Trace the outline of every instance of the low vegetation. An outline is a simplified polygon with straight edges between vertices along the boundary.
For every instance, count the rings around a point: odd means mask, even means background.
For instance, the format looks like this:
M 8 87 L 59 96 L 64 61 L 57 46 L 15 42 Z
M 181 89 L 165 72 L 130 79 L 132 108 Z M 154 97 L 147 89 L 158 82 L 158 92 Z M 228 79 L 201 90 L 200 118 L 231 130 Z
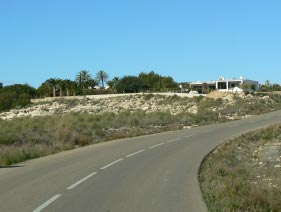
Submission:
M 203 97 L 183 98 L 176 96 L 165 96 L 148 94 L 144 95 L 127 96 L 114 99 L 81 99 L 71 100 L 59 99 L 55 102 L 39 103 L 36 110 L 32 107 L 13 111 L 14 117 L 21 115 L 25 115 L 20 118 L 10 118 L 10 120 L 0 120 L 0 165 L 9 165 L 29 159 L 51 154 L 81 146 L 122 138 L 154 133 L 222 122 L 230 120 L 243 118 L 247 115 L 253 115 L 271 111 L 281 109 L 281 95 L 262 96 L 258 95 L 239 96 L 235 95 L 230 98 L 209 98 Z M 45 115 L 35 117 L 29 116 L 35 111 Z M 9 113 L 2 113 L 0 117 L 8 117 L 4 114 L 11 114 Z
M 132 113 L 128 112 L 123 112 L 118 114 L 110 113 L 105 113 L 101 115 L 75 114 L 58 115 L 34 118 L 24 117 L 26 118 L 18 118 L 8 121 L 0 121 L 0 165 L 8 165 L 29 159 L 38 157 L 77 147 L 115 139 L 160 132 L 172 129 L 179 129 L 182 121 L 182 116 L 174 116 L 168 113 L 157 112 L 145 114 L 144 110 Z
M 247 133 L 227 142 L 216 149 L 206 158 L 202 165 L 199 178 L 204 199 L 210 211 L 234 211 L 271 212 L 277 212 L 281 211 L 281 203 L 280 199 L 281 195 L 281 125 L 275 125 L 268 128 Z

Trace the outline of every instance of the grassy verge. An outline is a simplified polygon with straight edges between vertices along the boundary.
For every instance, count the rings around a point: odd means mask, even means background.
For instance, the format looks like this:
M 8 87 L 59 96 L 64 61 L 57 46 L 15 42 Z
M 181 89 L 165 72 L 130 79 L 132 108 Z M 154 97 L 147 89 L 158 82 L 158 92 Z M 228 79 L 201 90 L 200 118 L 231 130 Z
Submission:
M 218 116 L 210 116 L 199 120 L 198 117 L 188 113 L 183 114 L 173 115 L 167 112 L 160 112 L 146 113 L 142 110 L 134 112 L 122 112 L 118 114 L 111 113 L 95 114 L 89 114 L 85 113 L 77 114 L 74 113 L 61 115 L 55 115 L 42 117 L 32 118 L 27 117 L 23 118 L 18 118 L 7 121 L 0 120 L 0 166 L 9 165 L 30 159 L 35 158 L 78 147 L 121 138 L 130 137 L 161 132 L 171 130 L 181 129 L 187 125 L 192 125 L 193 123 L 202 124 L 211 123 L 217 121 Z
M 219 147 L 209 155 L 203 163 L 200 171 L 199 178 L 204 199 L 210 211 L 233 211 L 274 212 L 281 211 L 281 125 L 275 125 L 268 128 L 247 133 L 227 142 Z

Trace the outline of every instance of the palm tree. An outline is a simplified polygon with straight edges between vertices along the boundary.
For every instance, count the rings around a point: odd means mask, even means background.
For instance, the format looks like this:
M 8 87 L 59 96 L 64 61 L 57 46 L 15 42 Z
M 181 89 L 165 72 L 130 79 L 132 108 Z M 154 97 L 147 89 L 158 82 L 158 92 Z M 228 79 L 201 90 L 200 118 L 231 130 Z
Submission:
M 53 78 L 49 78 L 51 79 L 46 80 L 46 84 L 47 82 L 53 89 L 53 97 L 56 97 L 56 91 L 57 83 L 57 79 Z
M 60 97 L 64 96 L 63 95 L 63 92 L 65 87 L 64 80 L 58 79 L 57 78 L 57 83 L 60 93 Z
M 68 79 L 67 80 L 63 80 L 64 85 L 66 90 L 66 96 L 70 96 L 70 90 L 72 89 L 71 86 L 71 85 L 73 81 L 72 81 Z
M 76 96 L 76 91 L 78 87 L 77 83 L 75 81 L 71 81 L 70 85 L 70 89 L 72 93 L 73 96 Z
M 89 81 L 89 80 L 93 79 L 91 77 L 91 75 L 87 70 L 83 70 L 79 72 L 76 76 L 76 81 L 78 85 L 83 91 L 83 95 L 84 95 L 84 91 Z
M 104 88 L 104 83 L 107 82 L 107 81 L 109 77 L 107 73 L 103 70 L 101 70 L 97 72 L 96 77 L 97 80 L 100 84 L 101 82 L 102 88 Z
M 52 87 L 49 83 L 45 82 L 41 84 L 38 89 L 37 89 L 40 95 L 40 98 L 44 97 L 48 97 L 51 96 L 52 91 Z

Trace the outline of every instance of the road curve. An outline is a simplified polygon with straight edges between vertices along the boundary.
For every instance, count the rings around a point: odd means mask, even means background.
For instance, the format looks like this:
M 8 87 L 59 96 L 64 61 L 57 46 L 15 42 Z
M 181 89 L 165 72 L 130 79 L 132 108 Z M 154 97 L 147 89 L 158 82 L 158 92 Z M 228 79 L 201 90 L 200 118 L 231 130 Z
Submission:
M 135 211 L 146 212 L 166 212 L 207 211 L 205 204 L 202 199 L 198 181 L 198 171 L 201 161 L 208 152 L 229 138 L 233 137 L 250 130 L 281 122 L 281 111 L 274 112 L 241 120 L 195 128 L 188 130 L 183 130 L 120 140 L 85 147 L 26 162 L 12 168 L 0 168 L 0 212 L 56 211 L 79 212 L 131 212 Z

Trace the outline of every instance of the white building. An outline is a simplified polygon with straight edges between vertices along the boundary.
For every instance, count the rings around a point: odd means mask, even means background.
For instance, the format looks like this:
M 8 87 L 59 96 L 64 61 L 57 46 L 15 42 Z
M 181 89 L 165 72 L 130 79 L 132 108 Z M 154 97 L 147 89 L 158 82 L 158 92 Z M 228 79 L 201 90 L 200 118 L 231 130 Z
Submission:
M 230 92 L 237 93 L 245 91 L 249 91 L 258 90 L 259 88 L 259 82 L 257 81 L 245 79 L 241 76 L 240 79 L 226 79 L 222 77 L 218 79 L 218 80 L 206 82 L 194 82 L 190 83 L 191 90 L 199 90 L 203 91 L 204 89 L 209 91 L 216 90 L 223 92 Z

